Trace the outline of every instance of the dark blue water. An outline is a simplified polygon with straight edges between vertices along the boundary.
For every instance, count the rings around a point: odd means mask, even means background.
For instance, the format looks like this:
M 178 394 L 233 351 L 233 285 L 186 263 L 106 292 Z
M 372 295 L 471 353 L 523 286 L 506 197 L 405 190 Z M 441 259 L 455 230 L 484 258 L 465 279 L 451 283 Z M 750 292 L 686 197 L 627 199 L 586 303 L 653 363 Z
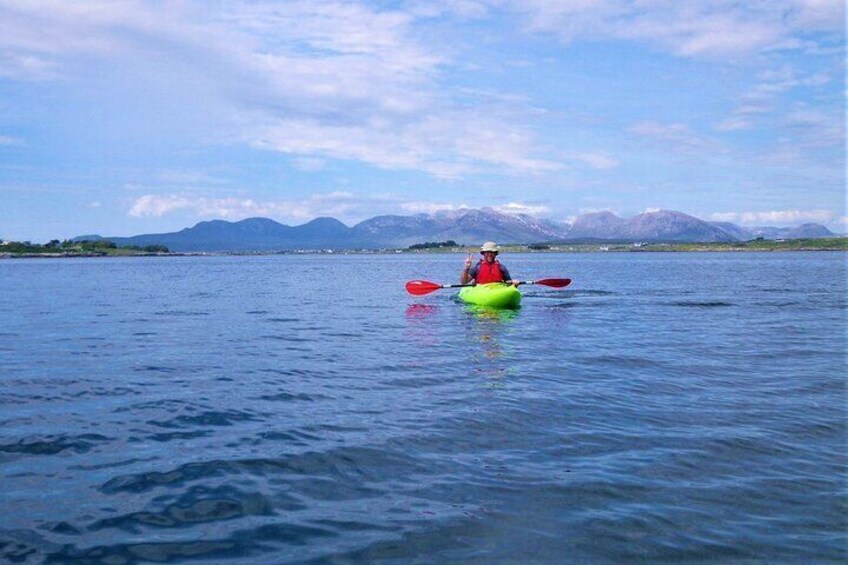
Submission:
M 506 314 L 477 313 L 455 302 L 447 289 L 418 299 L 404 294 L 403 282 L 415 278 L 454 283 L 465 256 L 425 255 L 210 257 L 0 261 L 0 562 L 195 562 L 216 563 L 468 562 L 473 563 L 671 561 L 844 563 L 848 555 L 846 493 L 846 255 L 837 253 L 643 254 L 508 254 L 502 259 L 519 278 L 572 277 L 575 283 L 564 291 L 528 285 L 521 310 Z

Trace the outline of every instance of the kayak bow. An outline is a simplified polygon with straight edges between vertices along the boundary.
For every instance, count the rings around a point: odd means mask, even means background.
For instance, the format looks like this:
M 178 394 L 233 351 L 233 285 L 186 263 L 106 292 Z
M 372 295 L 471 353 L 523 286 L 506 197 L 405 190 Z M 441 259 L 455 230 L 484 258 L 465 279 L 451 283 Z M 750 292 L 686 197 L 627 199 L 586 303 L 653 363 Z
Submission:
M 489 283 L 480 285 L 464 287 L 459 291 L 458 298 L 465 303 L 484 307 L 514 309 L 519 307 L 522 295 L 516 287 L 510 284 L 500 283 Z

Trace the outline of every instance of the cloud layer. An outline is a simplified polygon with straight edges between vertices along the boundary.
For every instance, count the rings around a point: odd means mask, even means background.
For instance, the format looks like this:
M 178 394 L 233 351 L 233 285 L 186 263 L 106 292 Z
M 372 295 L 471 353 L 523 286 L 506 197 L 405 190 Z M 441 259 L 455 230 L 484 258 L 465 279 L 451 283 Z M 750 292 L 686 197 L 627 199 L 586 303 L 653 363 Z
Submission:
M 486 0 L 379 3 L 362 1 L 155 2 L 146 0 L 69 2 L 0 0 L 0 76 L 10 94 L 0 111 L 0 188 L 39 185 L 74 188 L 65 194 L 93 192 L 78 207 L 96 201 L 102 211 L 121 205 L 132 219 L 147 222 L 196 216 L 229 218 L 264 214 L 291 221 L 324 214 L 367 218 L 369 205 L 386 212 L 485 204 L 567 217 L 580 209 L 613 207 L 634 213 L 663 195 L 663 206 L 703 215 L 726 209 L 773 210 L 772 195 L 779 195 L 786 209 L 830 210 L 833 219 L 845 198 L 835 196 L 844 178 L 844 68 L 845 6 L 841 0 L 778 0 L 767 2 L 649 0 Z M 145 197 L 127 196 L 124 186 L 144 186 Z M 816 194 L 803 204 L 796 195 L 805 190 Z M 167 176 L 177 170 L 192 171 L 191 178 Z
M 829 210 L 786 210 L 782 211 L 750 212 L 713 213 L 709 219 L 717 221 L 738 223 L 745 226 L 796 225 L 804 223 L 813 223 L 830 224 L 838 220 L 833 212 Z

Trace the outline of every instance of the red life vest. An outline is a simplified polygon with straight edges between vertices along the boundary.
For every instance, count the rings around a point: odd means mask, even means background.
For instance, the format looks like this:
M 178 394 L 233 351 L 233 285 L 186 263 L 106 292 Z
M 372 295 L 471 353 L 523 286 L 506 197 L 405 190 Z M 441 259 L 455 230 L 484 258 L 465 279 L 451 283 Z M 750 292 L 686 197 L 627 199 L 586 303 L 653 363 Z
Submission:
M 495 282 L 503 282 L 503 275 L 498 262 L 496 261 L 488 263 L 484 261 L 480 261 L 477 266 L 477 275 L 475 279 L 477 284 L 485 284 Z

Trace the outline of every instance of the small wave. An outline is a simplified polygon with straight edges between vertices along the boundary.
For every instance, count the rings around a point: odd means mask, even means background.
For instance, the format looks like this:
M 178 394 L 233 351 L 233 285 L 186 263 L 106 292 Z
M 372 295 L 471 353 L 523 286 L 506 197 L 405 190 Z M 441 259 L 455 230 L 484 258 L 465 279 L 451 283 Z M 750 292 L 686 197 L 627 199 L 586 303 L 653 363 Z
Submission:
M 0 453 L 13 453 L 35 455 L 54 455 L 69 450 L 79 453 L 85 453 L 98 444 L 110 440 L 110 438 L 97 434 L 84 434 L 76 436 L 47 436 L 42 439 L 23 439 L 14 443 L 0 444 Z
M 558 309 L 568 309 L 577 307 L 582 305 L 575 302 L 561 302 L 563 303 L 552 304 L 546 306 L 547 308 Z
M 634 369 L 638 369 L 642 368 L 651 369 L 662 367 L 664 364 L 660 361 L 651 358 L 633 355 L 610 354 L 604 355 L 590 355 L 578 357 L 580 361 L 590 366 L 611 366 Z
M 430 468 L 419 460 L 401 453 L 363 447 L 342 447 L 326 451 L 287 455 L 279 458 L 261 458 L 230 460 L 221 459 L 187 463 L 170 470 L 145 472 L 113 477 L 99 487 L 100 492 L 112 495 L 122 493 L 140 493 L 163 487 L 177 489 L 195 481 L 231 476 L 265 476 L 298 475 L 304 479 L 298 483 L 300 492 L 321 500 L 344 500 L 374 496 L 376 490 L 367 484 L 371 481 L 379 482 L 387 476 L 397 476 L 417 472 L 424 472 Z M 344 480 L 353 477 L 356 481 Z
M 678 301 L 676 302 L 672 302 L 671 305 L 676 306 L 682 307 L 705 308 L 728 307 L 734 306 L 734 304 L 729 302 L 721 301 Z
M 154 461 L 158 458 L 155 457 L 149 457 L 145 458 L 133 458 L 112 462 L 89 465 L 72 465 L 67 468 L 74 470 L 89 471 L 123 467 L 145 462 Z
M 64 535 L 77 536 L 83 533 L 80 529 L 65 521 L 58 522 L 54 522 L 43 524 L 40 529 L 53 533 Z
M 139 372 L 147 372 L 170 373 L 174 373 L 178 371 L 177 367 L 172 367 L 152 365 L 144 365 L 133 368 L 134 371 Z
M 182 400 L 168 399 L 146 401 L 119 407 L 113 410 L 114 413 L 130 412 L 132 413 L 154 409 L 159 409 L 173 411 L 188 406 L 200 406 Z
M 200 311 L 176 310 L 166 310 L 162 311 L 158 311 L 154 312 L 154 315 L 159 316 L 175 316 L 196 317 L 209 316 L 212 314 L 210 312 Z
M 52 552 L 47 555 L 47 563 L 67 563 L 71 562 L 92 563 L 115 563 L 122 564 L 144 562 L 155 562 L 159 563 L 172 562 L 203 557 L 230 558 L 245 554 L 243 549 L 239 549 L 234 543 L 226 541 L 197 541 L 193 542 L 156 542 L 136 544 L 119 544 L 108 546 L 101 546 L 83 549 L 78 549 L 73 546 L 65 546 L 60 550 Z
M 613 296 L 617 294 L 616 292 L 600 290 L 582 289 L 584 290 L 563 291 L 559 291 L 564 294 L 566 293 L 570 296 L 576 297 L 579 296 Z
M 322 335 L 329 338 L 341 338 L 360 339 L 363 337 L 363 333 L 341 332 L 324 332 Z
M 210 436 L 212 432 L 205 430 L 196 430 L 198 431 L 186 432 L 175 432 L 155 434 L 149 435 L 147 439 L 161 443 L 165 443 L 178 440 L 186 440 Z
M 264 368 L 259 372 L 288 377 L 294 376 L 295 377 L 312 377 L 319 378 L 328 373 L 326 372 L 321 372 L 309 369 L 306 369 L 295 367 L 289 368 Z
M 180 428 L 192 428 L 198 426 L 232 426 L 235 422 L 252 421 L 261 421 L 263 418 L 253 413 L 245 411 L 207 411 L 205 412 L 191 416 L 182 415 L 165 421 L 148 421 L 148 424 L 167 429 Z
M 212 488 L 201 486 L 194 487 L 183 493 L 174 501 L 158 511 L 136 512 L 99 520 L 88 528 L 92 531 L 114 528 L 139 534 L 143 528 L 177 528 L 199 523 L 223 521 L 250 516 L 272 515 L 273 505 L 268 497 L 258 492 L 245 492 L 231 485 Z M 290 510 L 303 507 L 293 501 L 286 510 Z
M 297 430 L 291 430 L 289 431 L 284 431 L 264 432 L 259 434 L 259 438 L 263 441 L 265 440 L 272 441 L 280 441 L 295 445 L 307 446 L 314 442 L 320 441 L 321 437 L 317 435 L 301 432 Z M 261 443 L 257 441 L 253 443 L 255 444 Z
M 259 339 L 268 340 L 276 340 L 280 341 L 298 343 L 311 342 L 315 342 L 318 340 L 314 338 L 309 338 L 299 337 L 289 334 L 280 334 L 278 335 L 264 335 L 258 336 Z
M 382 382 L 380 388 L 395 389 L 411 388 L 414 389 L 423 389 L 429 387 L 437 387 L 456 382 L 464 378 L 464 375 L 457 375 L 452 377 L 442 377 L 444 376 L 434 377 L 425 376 L 419 377 L 406 377 L 389 379 Z
M 287 402 L 294 401 L 299 401 L 314 402 L 316 399 L 309 395 L 303 393 L 297 394 L 282 392 L 282 393 L 267 395 L 263 395 L 257 398 L 262 400 Z
M 141 395 L 140 391 L 130 387 L 122 386 L 111 388 L 99 386 L 97 387 L 91 387 L 91 389 L 60 395 L 65 398 L 75 398 L 107 396 L 108 397 L 116 396 Z

